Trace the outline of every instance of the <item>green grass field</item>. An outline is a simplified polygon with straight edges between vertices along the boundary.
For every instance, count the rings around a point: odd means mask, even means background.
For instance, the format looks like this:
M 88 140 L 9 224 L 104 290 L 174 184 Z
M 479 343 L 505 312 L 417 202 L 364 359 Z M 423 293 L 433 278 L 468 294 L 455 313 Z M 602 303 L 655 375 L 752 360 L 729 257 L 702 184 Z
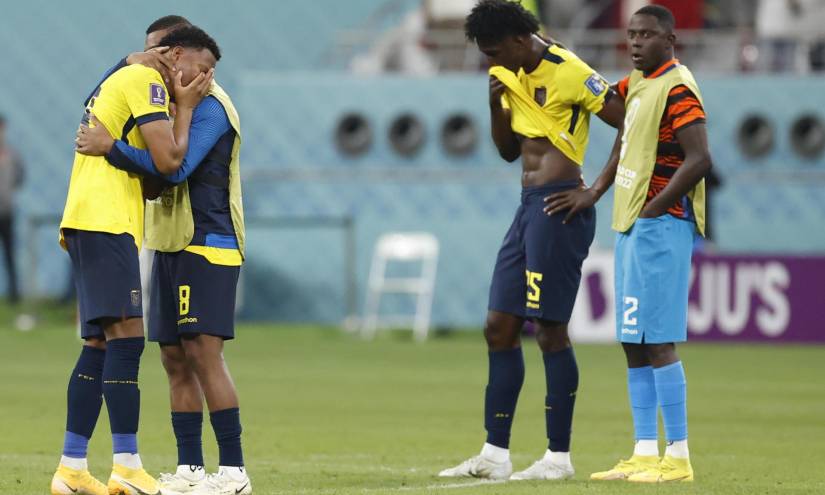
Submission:
M 438 337 L 423 345 L 412 343 L 406 334 L 383 334 L 376 342 L 365 342 L 336 330 L 313 327 L 242 325 L 237 340 L 228 345 L 226 355 L 240 391 L 246 461 L 257 494 L 355 494 L 428 493 L 531 494 L 539 490 L 557 494 L 687 493 L 710 494 L 825 493 L 825 347 L 798 347 L 685 345 L 681 350 L 688 374 L 691 452 L 697 480 L 694 484 L 655 486 L 589 482 L 588 473 L 608 467 L 630 451 L 632 441 L 622 356 L 617 346 L 577 346 L 581 380 L 574 426 L 573 460 L 578 473 L 570 482 L 486 484 L 473 480 L 444 482 L 433 474 L 477 452 L 483 442 L 482 403 L 486 374 L 485 347 L 478 331 Z M 67 313 L 64 320 L 24 334 L 9 328 L 10 314 L 0 310 L 0 421 L 0 494 L 46 494 L 60 452 L 65 418 L 65 386 L 79 347 Z M 155 473 L 172 469 L 177 458 L 169 418 L 166 384 L 155 346 L 148 346 L 141 369 L 142 404 L 140 446 L 146 468 Z M 516 418 L 511 447 L 515 469 L 525 468 L 546 449 L 543 409 L 544 381 L 538 349 L 526 345 L 527 375 Z M 104 410 L 90 448 L 90 468 L 104 483 L 110 466 L 108 422 Z M 207 461 L 213 469 L 218 456 L 207 421 L 204 436 Z

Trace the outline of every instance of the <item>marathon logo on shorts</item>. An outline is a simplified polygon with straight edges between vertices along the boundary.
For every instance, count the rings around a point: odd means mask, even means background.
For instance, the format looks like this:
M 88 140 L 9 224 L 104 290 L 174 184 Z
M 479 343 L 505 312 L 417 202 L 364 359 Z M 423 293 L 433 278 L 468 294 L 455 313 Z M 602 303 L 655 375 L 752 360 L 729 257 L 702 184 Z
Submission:
M 624 328 L 623 326 L 621 333 L 624 335 L 634 335 L 634 336 L 639 334 L 639 331 L 635 329 Z
M 599 75 L 594 73 L 585 81 L 585 85 L 596 97 L 606 90 L 606 85 L 603 79 Z
M 198 318 L 194 317 L 186 317 L 182 318 L 177 321 L 177 325 L 179 326 L 187 324 L 193 324 L 198 323 Z
M 139 289 L 135 289 L 130 292 L 130 296 L 131 304 L 132 306 L 137 307 L 141 306 L 141 290 Z
M 166 91 L 165 87 L 161 84 L 156 83 L 152 83 L 150 86 L 150 104 L 158 106 L 166 106 Z

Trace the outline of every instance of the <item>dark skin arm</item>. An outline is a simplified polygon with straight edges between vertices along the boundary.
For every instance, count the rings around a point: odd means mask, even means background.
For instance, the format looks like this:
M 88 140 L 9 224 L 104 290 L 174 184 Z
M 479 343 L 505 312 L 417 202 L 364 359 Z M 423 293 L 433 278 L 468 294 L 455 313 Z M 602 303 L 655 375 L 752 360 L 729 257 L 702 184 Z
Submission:
M 619 160 L 619 156 L 622 144 L 623 127 L 619 127 L 613 147 L 604 168 L 592 186 L 587 188 L 569 190 L 552 194 L 544 199 L 546 205 L 544 209 L 545 213 L 551 215 L 567 210 L 563 223 L 570 221 L 577 212 L 592 207 L 604 194 L 614 182 Z
M 521 146 L 516 134 L 512 131 L 511 124 L 511 114 L 509 110 L 504 108 L 501 103 L 501 98 L 504 93 L 506 86 L 499 80 L 493 76 L 490 76 L 490 100 L 492 137 L 501 157 L 508 162 L 512 162 L 519 158 L 521 154 Z
M 614 128 L 618 129 L 623 123 L 625 115 L 625 111 L 624 102 L 617 92 L 610 88 L 612 94 L 600 111 L 595 114 L 604 122 Z
M 664 215 L 668 209 L 694 188 L 708 173 L 711 169 L 712 163 L 708 147 L 706 128 L 704 123 L 692 125 L 676 131 L 675 136 L 685 153 L 685 160 L 675 173 L 666 187 L 645 206 L 640 214 L 640 218 L 651 218 Z

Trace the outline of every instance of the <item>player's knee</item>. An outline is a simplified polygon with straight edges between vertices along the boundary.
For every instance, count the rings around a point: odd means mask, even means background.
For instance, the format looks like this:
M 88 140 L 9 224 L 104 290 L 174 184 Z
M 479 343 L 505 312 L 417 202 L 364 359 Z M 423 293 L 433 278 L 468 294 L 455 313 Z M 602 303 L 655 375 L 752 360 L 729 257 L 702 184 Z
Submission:
M 644 345 L 642 344 L 622 343 L 622 346 L 625 353 L 628 368 L 636 368 L 650 366 L 651 363 Z
M 83 346 L 90 347 L 101 350 L 106 350 L 106 343 L 105 339 L 101 338 L 91 338 L 85 340 Z
M 169 377 L 180 377 L 184 376 L 190 372 L 189 365 L 187 361 L 186 356 L 181 346 L 161 346 L 161 359 L 163 366 Z
M 567 323 L 544 321 L 536 321 L 537 331 L 536 338 L 540 349 L 544 352 L 559 352 L 572 346 L 568 334 Z
M 513 349 L 519 347 L 520 343 L 520 336 L 521 324 L 515 325 L 511 322 L 507 322 L 493 316 L 488 316 L 484 329 L 484 334 L 489 350 L 496 351 Z
M 222 360 L 221 347 L 215 345 L 208 337 L 201 335 L 187 337 L 182 339 L 182 345 L 188 362 L 197 369 L 201 369 L 214 363 Z
M 654 367 L 662 367 L 674 363 L 678 361 L 678 357 L 676 354 L 675 345 L 670 343 L 665 344 L 649 344 L 645 346 L 647 355 L 649 360 Z
M 104 331 L 107 339 L 143 337 L 144 335 L 143 318 L 129 318 L 124 320 L 113 320 L 103 321 Z

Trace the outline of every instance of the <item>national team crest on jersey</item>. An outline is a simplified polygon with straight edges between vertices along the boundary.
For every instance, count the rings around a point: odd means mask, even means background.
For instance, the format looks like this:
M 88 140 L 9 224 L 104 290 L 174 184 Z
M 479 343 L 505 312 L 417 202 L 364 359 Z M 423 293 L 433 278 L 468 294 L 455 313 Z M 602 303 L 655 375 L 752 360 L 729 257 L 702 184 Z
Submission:
M 150 105 L 165 106 L 166 104 L 166 89 L 162 84 L 152 83 L 150 86 Z
M 596 96 L 600 95 L 604 91 L 606 87 L 604 80 L 597 74 L 592 74 L 585 82 L 585 86 Z
M 546 87 L 539 87 L 535 89 L 534 98 L 537 103 L 542 106 L 544 105 L 546 101 L 547 91 Z

